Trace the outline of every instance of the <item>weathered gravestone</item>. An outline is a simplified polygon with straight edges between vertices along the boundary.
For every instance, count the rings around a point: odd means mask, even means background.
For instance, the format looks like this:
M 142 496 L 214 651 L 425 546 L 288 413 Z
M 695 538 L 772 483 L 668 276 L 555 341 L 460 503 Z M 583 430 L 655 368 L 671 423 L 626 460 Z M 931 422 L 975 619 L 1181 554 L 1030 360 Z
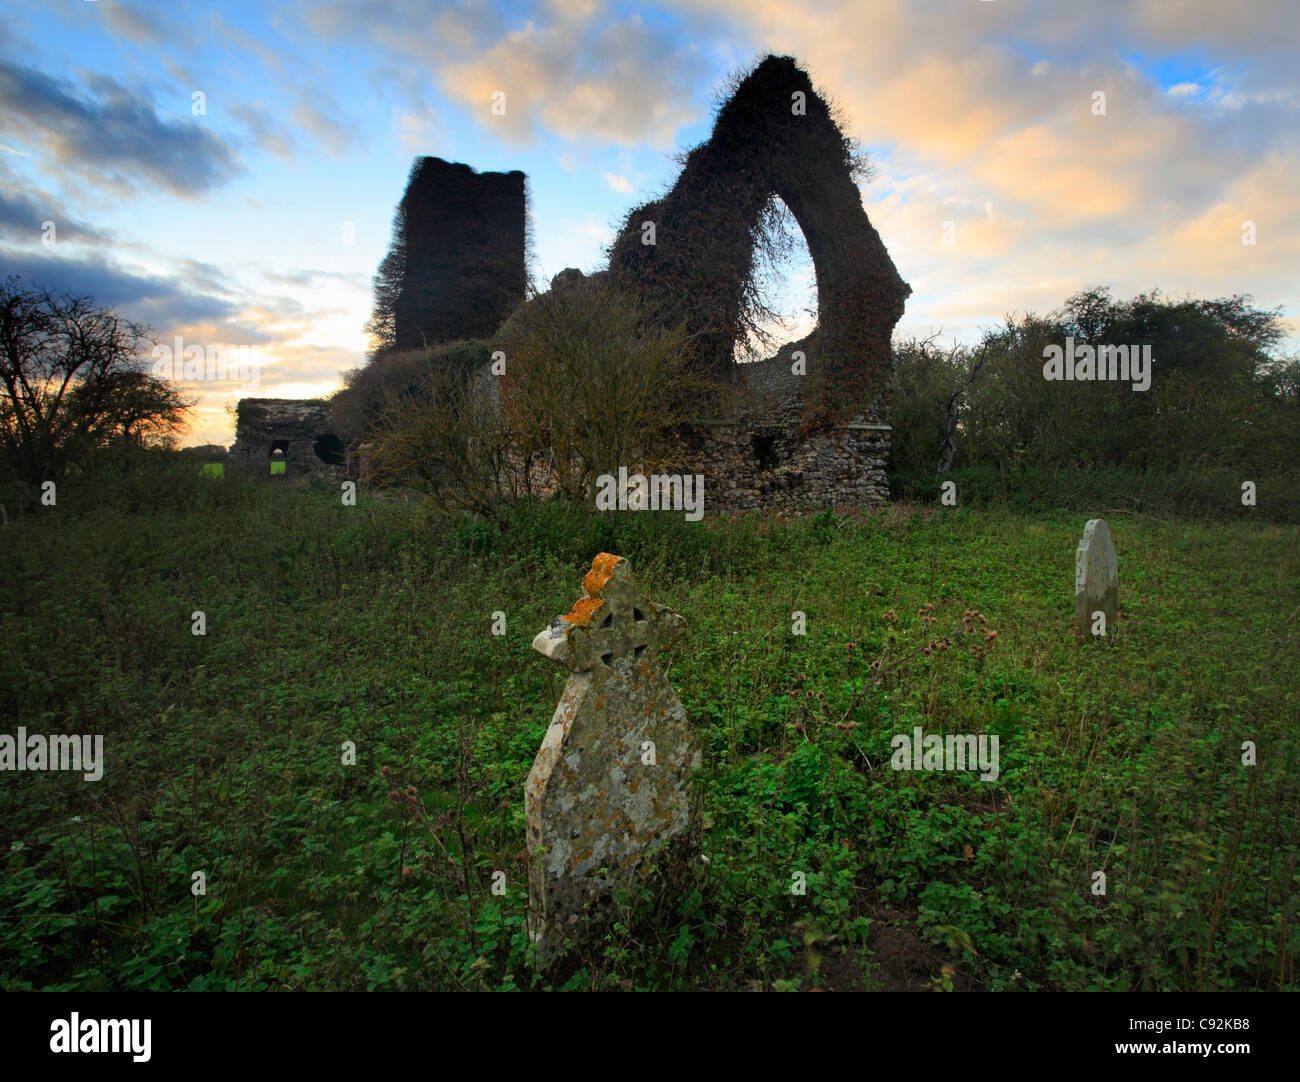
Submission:
M 1075 597 L 1076 635 L 1081 640 L 1108 633 L 1114 626 L 1118 615 L 1118 589 L 1117 558 L 1107 523 L 1102 519 L 1092 519 L 1087 522 L 1083 536 L 1076 550 Z
M 700 750 L 682 706 L 662 670 L 657 654 L 686 628 L 682 616 L 643 597 L 624 558 L 602 552 L 583 581 L 584 597 L 533 639 L 533 648 L 569 669 L 570 676 L 527 781 L 525 799 L 528 850 L 530 854 L 530 936 L 537 945 L 537 966 L 547 967 L 563 953 L 566 938 L 578 943 L 599 924 L 602 903 L 622 886 L 629 885 L 653 855 L 670 882 L 689 861 L 698 841 L 699 803 L 688 787 L 689 774 L 700 765 Z

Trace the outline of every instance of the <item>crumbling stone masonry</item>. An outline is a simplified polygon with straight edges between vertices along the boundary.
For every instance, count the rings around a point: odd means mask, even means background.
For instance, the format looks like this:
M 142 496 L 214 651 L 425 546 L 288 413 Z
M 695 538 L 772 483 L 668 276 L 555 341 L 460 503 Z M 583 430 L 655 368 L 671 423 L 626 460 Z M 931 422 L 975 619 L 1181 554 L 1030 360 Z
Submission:
M 343 443 L 330 427 L 330 406 L 325 400 L 259 399 L 241 399 L 237 408 L 236 440 L 229 453 L 227 463 L 231 468 L 269 477 L 272 459 L 282 455 L 285 463 L 284 478 L 291 481 L 314 477 L 341 477 L 345 474 L 346 455 Z
M 667 449 L 667 457 L 680 464 L 680 470 L 705 477 L 704 515 L 768 508 L 808 510 L 868 503 L 884 503 L 889 499 L 886 471 L 891 432 L 887 408 L 888 382 L 882 380 L 859 411 L 842 423 L 826 425 L 810 432 L 803 423 L 808 376 L 798 374 L 794 354 L 806 346 L 806 340 L 785 345 L 774 358 L 736 366 L 736 377 L 745 389 L 733 414 L 722 420 L 701 420 L 680 427 L 678 446 Z M 586 276 L 570 267 L 554 277 L 551 289 L 599 287 L 608 279 L 604 273 Z M 538 458 L 531 466 L 532 489 L 543 495 L 553 495 L 559 487 L 547 462 Z M 495 391 L 495 380 L 485 368 L 479 376 L 490 391 Z M 654 472 L 642 463 L 628 463 L 629 474 Z
M 633 209 L 610 249 L 609 269 L 587 276 L 569 267 L 553 278 L 551 290 L 611 287 L 637 295 L 655 323 L 668 328 L 685 320 L 700 369 L 745 389 L 729 415 L 681 427 L 679 446 L 669 455 L 687 472 L 705 476 L 705 514 L 765 508 L 806 509 L 888 500 L 889 400 L 893 380 L 891 337 L 910 292 L 864 211 L 851 146 L 827 104 L 792 58 L 769 56 L 741 81 L 719 111 L 711 138 L 689 153 L 681 174 L 666 196 Z M 819 322 L 811 334 L 760 363 L 736 364 L 735 345 L 747 330 L 747 307 L 764 209 L 774 195 L 786 202 L 805 238 L 816 270 Z M 522 306 L 501 329 L 503 341 L 526 326 L 528 306 Z M 553 487 L 544 462 L 532 470 L 537 487 L 544 493 Z

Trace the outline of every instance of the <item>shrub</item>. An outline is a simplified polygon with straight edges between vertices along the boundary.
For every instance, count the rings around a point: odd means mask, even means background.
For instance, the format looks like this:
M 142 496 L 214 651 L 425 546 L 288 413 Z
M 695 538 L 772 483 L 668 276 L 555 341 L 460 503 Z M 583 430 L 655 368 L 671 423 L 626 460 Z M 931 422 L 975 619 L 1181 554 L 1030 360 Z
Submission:
M 717 407 L 727 392 L 723 384 L 690 370 L 690 343 L 683 323 L 665 332 L 652 326 L 635 298 L 603 284 L 588 282 L 576 287 L 556 289 L 535 299 L 512 320 L 509 337 L 504 342 L 508 368 L 501 382 L 502 401 L 524 458 L 544 453 L 552 465 L 561 496 L 579 501 L 597 476 L 637 463 L 645 465 L 666 453 L 673 427 Z

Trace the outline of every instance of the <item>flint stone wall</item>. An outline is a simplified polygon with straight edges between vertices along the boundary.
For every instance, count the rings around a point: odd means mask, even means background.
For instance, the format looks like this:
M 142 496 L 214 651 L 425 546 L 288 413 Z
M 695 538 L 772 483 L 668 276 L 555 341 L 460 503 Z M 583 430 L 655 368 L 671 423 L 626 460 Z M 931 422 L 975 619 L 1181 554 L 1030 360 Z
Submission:
M 740 411 L 734 421 L 697 423 L 680 426 L 681 437 L 671 457 L 680 464 L 655 470 L 643 464 L 628 464 L 628 473 L 674 472 L 704 475 L 705 515 L 762 509 L 807 510 L 834 506 L 885 503 L 890 500 L 886 474 L 892 429 L 886 421 L 888 396 L 883 390 L 854 420 L 821 433 L 807 434 L 800 431 L 804 377 L 792 373 L 790 355 L 800 342 L 785 346 L 775 358 L 737 367 L 752 395 L 749 407 Z M 531 487 L 545 497 L 559 489 L 550 461 L 535 459 L 530 468 Z M 480 376 L 490 387 L 493 379 L 485 368 Z

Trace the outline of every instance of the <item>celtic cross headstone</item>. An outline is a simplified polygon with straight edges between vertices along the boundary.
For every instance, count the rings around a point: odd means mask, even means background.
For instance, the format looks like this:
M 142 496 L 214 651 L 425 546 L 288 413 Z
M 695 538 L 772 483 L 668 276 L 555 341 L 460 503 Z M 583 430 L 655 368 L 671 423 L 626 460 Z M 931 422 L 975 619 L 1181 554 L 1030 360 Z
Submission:
M 530 935 L 537 948 L 537 963 L 544 968 L 565 951 L 565 941 L 580 941 L 595 924 L 603 905 L 621 886 L 628 885 L 656 852 L 680 866 L 698 835 L 698 802 L 688 786 L 689 774 L 700 765 L 700 749 L 682 706 L 662 670 L 659 653 L 686 629 L 682 616 L 644 597 L 625 558 L 602 552 L 583 581 L 584 595 L 569 613 L 558 617 L 533 640 L 533 648 L 571 673 L 527 781 L 525 803 L 530 870 Z

